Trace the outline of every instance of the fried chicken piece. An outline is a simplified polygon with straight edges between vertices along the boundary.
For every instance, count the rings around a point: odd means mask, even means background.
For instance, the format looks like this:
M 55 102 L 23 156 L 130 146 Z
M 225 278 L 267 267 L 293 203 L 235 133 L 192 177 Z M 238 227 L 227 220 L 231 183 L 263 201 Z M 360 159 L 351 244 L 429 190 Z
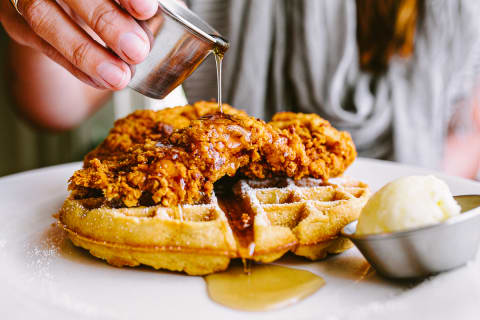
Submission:
M 187 105 L 164 109 L 158 111 L 148 110 L 138 110 L 124 118 L 117 120 L 106 138 L 100 145 L 85 156 L 84 161 L 84 166 L 88 166 L 89 161 L 95 158 L 102 159 L 114 159 L 124 153 L 135 144 L 142 143 L 148 138 L 152 140 L 158 140 L 170 136 L 174 130 L 184 128 L 189 126 L 190 122 L 208 114 L 214 113 L 218 111 L 218 104 L 215 102 L 199 101 L 192 105 Z M 242 111 L 238 110 L 226 104 L 223 104 L 223 111 L 227 114 L 240 114 L 247 115 Z
M 198 202 L 202 196 L 202 190 L 205 180 L 199 168 L 192 163 L 188 153 L 181 148 L 160 144 L 156 141 L 147 139 L 143 144 L 134 145 L 127 152 L 113 160 L 109 159 L 100 160 L 96 158 L 89 161 L 88 166 L 75 172 L 70 179 L 69 188 L 75 198 L 82 198 L 86 196 L 85 191 L 95 190 L 105 198 L 110 207 L 129 207 L 141 205 L 146 206 L 161 203 L 167 206 L 174 205 L 181 202 L 190 203 Z
M 310 176 L 327 180 L 331 177 L 335 177 L 342 174 L 346 169 L 356 158 L 356 152 L 354 144 L 349 133 L 344 131 L 339 131 L 330 125 L 328 121 L 315 114 L 308 114 L 288 112 L 281 112 L 274 115 L 273 119 L 269 124 L 275 128 L 279 129 L 291 141 L 297 141 L 297 144 L 292 145 L 296 152 L 301 152 L 305 151 L 308 159 L 308 165 L 298 168 L 294 174 L 286 172 L 287 175 L 299 179 L 305 176 Z M 252 163 L 243 169 L 244 174 L 250 177 L 261 178 L 270 177 L 282 172 L 272 165 L 271 146 L 267 145 L 266 149 L 262 150 L 264 160 L 259 162 Z
M 171 206 L 181 203 L 196 203 L 211 195 L 214 182 L 226 175 L 233 176 L 239 168 L 260 159 L 259 148 L 270 143 L 278 144 L 278 151 L 293 161 L 296 157 L 282 141 L 286 139 L 278 131 L 264 122 L 242 114 L 235 115 L 215 114 L 190 122 L 190 126 L 175 131 L 169 137 L 156 141 L 149 139 L 142 143 L 133 145 L 125 153 L 119 154 L 113 159 L 91 159 L 83 169 L 76 171 L 70 180 L 69 187 L 74 197 L 85 197 L 85 191 L 93 189 L 110 201 L 111 207 L 119 203 L 129 207 L 140 205 L 150 205 L 160 203 L 165 206 Z
M 186 115 L 181 106 L 168 110 L 172 113 L 137 113 L 118 121 L 106 141 L 85 160 L 84 169 L 77 171 L 70 180 L 69 187 L 74 197 L 81 198 L 92 194 L 105 197 L 111 206 L 130 206 L 160 204 L 170 206 L 182 203 L 197 203 L 210 196 L 215 182 L 226 175 L 233 176 L 238 170 L 248 177 L 263 178 L 277 175 L 288 176 L 297 179 L 307 176 L 325 179 L 341 174 L 355 158 L 356 152 L 352 141 L 348 133 L 337 131 L 325 120 L 315 115 L 288 113 L 279 113 L 267 124 L 233 108 L 227 111 L 234 114 L 212 114 L 193 121 L 187 115 L 188 126 L 168 132 L 157 130 L 158 126 L 175 122 L 180 128 L 184 123 L 182 119 L 169 118 L 173 113 Z M 200 114 L 197 110 L 189 114 L 192 118 Z

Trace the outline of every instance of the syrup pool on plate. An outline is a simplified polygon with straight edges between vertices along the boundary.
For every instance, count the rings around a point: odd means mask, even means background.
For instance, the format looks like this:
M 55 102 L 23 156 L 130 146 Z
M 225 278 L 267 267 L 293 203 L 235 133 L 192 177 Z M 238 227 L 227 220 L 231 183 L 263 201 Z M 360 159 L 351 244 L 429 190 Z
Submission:
M 216 302 L 229 308 L 246 311 L 265 311 L 278 309 L 288 306 L 304 299 L 319 290 L 325 283 L 324 279 L 308 271 L 270 264 L 252 264 L 249 273 L 245 273 L 243 264 L 237 263 L 232 263 L 228 270 L 224 272 L 212 274 L 205 277 L 208 293 L 211 299 Z

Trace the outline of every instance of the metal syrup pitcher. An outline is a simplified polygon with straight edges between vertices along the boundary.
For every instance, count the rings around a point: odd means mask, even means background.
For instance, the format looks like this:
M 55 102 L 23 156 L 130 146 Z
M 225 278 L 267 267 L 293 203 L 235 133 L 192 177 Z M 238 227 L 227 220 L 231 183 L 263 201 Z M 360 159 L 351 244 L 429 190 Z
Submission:
M 159 9 L 156 15 L 146 23 L 149 29 L 154 31 L 154 39 L 151 51 L 146 60 L 136 66 L 135 74 L 128 86 L 146 96 L 157 99 L 163 98 L 186 79 L 203 61 L 210 53 L 223 54 L 229 47 L 229 43 L 215 30 L 182 4 L 175 0 L 159 0 Z

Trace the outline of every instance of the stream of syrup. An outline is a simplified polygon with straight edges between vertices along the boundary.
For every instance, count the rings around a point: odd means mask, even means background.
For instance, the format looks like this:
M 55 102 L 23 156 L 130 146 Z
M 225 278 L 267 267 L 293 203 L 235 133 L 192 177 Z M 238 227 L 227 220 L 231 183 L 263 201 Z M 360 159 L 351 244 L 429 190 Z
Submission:
M 222 66 L 223 54 L 221 53 L 215 53 L 216 68 L 217 76 L 217 100 L 219 107 L 220 112 L 223 114 L 222 93 L 222 79 L 221 75 L 222 71 Z
M 217 100 L 219 108 L 219 112 L 223 114 L 222 95 L 222 76 L 221 78 L 222 70 L 222 63 L 224 54 L 229 47 L 228 42 L 222 38 L 215 35 L 211 36 L 218 40 L 218 44 L 213 47 L 213 52 L 215 59 L 216 64 L 217 82 Z

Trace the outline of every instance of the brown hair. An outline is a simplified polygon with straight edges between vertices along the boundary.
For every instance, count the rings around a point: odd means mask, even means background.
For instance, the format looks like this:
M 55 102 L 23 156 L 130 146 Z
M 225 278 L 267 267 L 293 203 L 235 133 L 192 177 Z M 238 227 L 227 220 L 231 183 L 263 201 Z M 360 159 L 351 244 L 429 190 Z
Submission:
M 359 63 L 362 70 L 369 71 L 376 74 L 381 73 L 385 71 L 392 56 L 397 55 L 403 57 L 407 57 L 411 55 L 414 49 L 414 40 L 417 23 L 423 12 L 424 4 L 424 0 L 356 0 L 357 14 L 357 43 L 359 51 Z

